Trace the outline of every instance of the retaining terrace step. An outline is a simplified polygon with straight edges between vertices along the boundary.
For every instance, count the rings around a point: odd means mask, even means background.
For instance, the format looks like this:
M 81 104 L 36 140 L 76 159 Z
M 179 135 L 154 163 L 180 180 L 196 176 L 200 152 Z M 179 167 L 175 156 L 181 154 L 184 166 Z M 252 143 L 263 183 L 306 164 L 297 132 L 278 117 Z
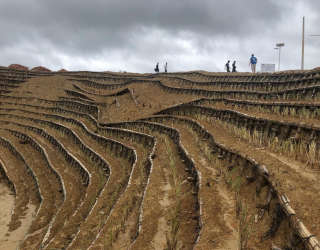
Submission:
M 160 88 L 169 93 L 178 94 L 186 94 L 198 96 L 202 96 L 214 98 L 242 99 L 267 100 L 284 100 L 288 99 L 297 100 L 303 100 L 307 98 L 313 98 L 317 97 L 320 90 L 320 85 L 316 85 L 307 87 L 301 87 L 285 90 L 268 92 L 254 91 L 249 92 L 244 90 L 234 90 L 230 91 L 226 90 L 225 91 L 197 89 L 184 88 L 172 87 L 166 85 L 161 82 L 155 81 L 151 83 L 158 85 Z
M 143 157 L 137 150 L 133 150 L 134 155 L 132 163 L 131 172 L 128 173 L 129 175 L 121 173 L 122 166 L 112 165 L 113 169 L 112 173 L 107 185 L 106 185 L 99 198 L 96 202 L 89 214 L 80 227 L 80 229 L 73 239 L 71 243 L 68 245 L 68 249 L 88 248 L 89 246 L 100 233 L 103 227 L 105 226 L 117 205 L 117 203 L 121 202 L 121 196 L 125 195 L 130 187 L 133 179 L 134 183 L 135 181 L 133 176 L 133 172 L 138 168 L 142 167 L 141 164 L 145 164 L 142 161 Z M 117 219 L 118 223 L 120 221 L 120 217 L 118 215 Z
M 0 83 L 0 88 L 4 90 L 14 89 L 19 87 L 19 85 L 14 84 Z
M 0 83 L 9 85 L 14 86 L 20 86 L 20 84 L 25 83 L 27 79 L 26 78 L 14 77 L 9 77 L 0 75 Z
M 40 120 L 33 119 L 28 117 L 28 118 L 25 119 L 32 119 L 34 121 L 38 121 Z M 48 123 L 45 121 L 41 121 L 41 123 Z M 15 118 L 18 118 L 18 116 L 15 116 Z M 50 245 L 47 246 L 50 248 Z M 73 119 L 68 119 L 71 120 Z M 75 120 L 74 122 L 76 122 Z M 60 124 L 59 126 L 61 126 Z M 55 245 L 55 247 L 56 247 L 56 246 Z
M 102 137 L 92 132 L 87 128 L 85 124 L 80 121 L 70 118 L 64 116 L 35 112 L 27 110 L 21 109 L 0 108 L 0 109 L 8 113 L 17 112 L 21 112 L 32 115 L 43 117 L 68 123 L 76 126 L 80 129 L 87 135 L 91 138 L 99 143 L 103 143 L 100 145 L 106 146 L 112 150 L 113 150 L 116 155 L 121 156 L 132 158 L 132 154 L 130 152 L 131 149 L 116 141 L 115 140 Z M 146 146 L 151 145 L 153 140 L 150 136 L 143 134 L 121 129 L 109 128 L 105 128 L 99 127 L 96 132 L 121 139 L 125 139 L 134 141 L 139 143 L 143 143 Z M 42 124 L 46 124 L 52 127 L 59 126 L 53 122 L 43 121 L 35 119 L 31 119 L 31 117 L 27 118 L 27 119 L 42 123 Z M 75 113 L 78 115 L 83 115 L 80 113 Z M 84 115 L 85 118 L 88 115 Z
M 254 91 L 266 92 L 275 91 L 285 90 L 304 87 L 308 87 L 316 85 L 319 85 L 320 79 L 320 75 L 318 76 L 311 76 L 306 78 L 300 79 L 289 79 L 285 81 L 248 81 L 236 79 L 235 81 L 230 80 L 222 81 L 217 81 L 201 82 L 178 77 L 166 77 L 164 76 L 160 78 L 165 80 L 167 86 L 176 87 L 189 86 L 189 87 L 207 90 L 223 90 Z
M 0 137 L 0 144 L 8 149 L 17 159 L 23 163 L 23 168 L 25 168 L 24 172 L 31 177 L 32 181 L 32 183 L 30 183 L 30 190 L 34 189 L 31 187 L 34 186 L 35 186 L 35 191 L 38 202 L 41 202 L 43 199 L 41 191 L 40 193 L 39 182 L 38 178 L 36 175 L 33 170 L 27 162 L 26 162 L 24 157 L 23 156 L 16 148 L 11 142 L 3 137 Z
M 9 100 L 24 101 L 28 102 L 33 101 L 37 101 L 41 103 L 42 104 L 46 104 L 53 105 L 58 107 L 62 107 L 73 110 L 77 111 L 81 111 L 81 112 L 90 114 L 96 118 L 98 117 L 98 111 L 99 113 L 98 107 L 93 105 L 85 104 L 75 101 L 56 101 L 50 100 L 34 97 L 21 97 L 4 95 L 0 95 L 1 99 L 4 100 Z
M 8 175 L 8 171 L 6 166 L 5 165 L 1 160 L 0 158 L 0 171 L 1 181 L 5 183 L 9 188 L 12 193 L 12 194 L 16 196 L 16 188 L 14 182 L 12 182 Z
M 65 89 L 66 90 L 64 90 L 67 95 L 71 97 L 77 97 L 81 99 L 83 99 L 89 101 L 94 101 L 94 100 L 81 93 L 77 91 Z
M 280 122 L 282 121 L 258 118 L 244 114 L 240 112 L 226 109 L 217 109 L 206 107 L 190 105 L 183 105 L 166 109 L 155 114 L 157 115 L 166 114 L 183 115 L 181 116 L 188 115 L 197 114 L 202 115 L 227 122 L 239 128 L 244 128 L 248 130 L 252 134 L 254 130 L 261 133 L 263 138 L 267 138 L 271 139 L 277 137 L 280 141 L 291 140 L 298 144 L 309 144 L 312 142 L 318 143 L 320 136 L 320 129 L 311 126 L 294 123 Z
M 85 146 L 80 140 L 76 143 L 71 143 L 72 139 L 71 140 L 65 141 L 63 137 L 59 136 L 58 137 L 61 143 L 63 143 L 70 153 L 80 161 L 90 174 L 90 182 L 86 191 L 86 195 L 81 205 L 74 212 L 69 219 L 62 227 L 56 235 L 46 244 L 45 243 L 45 248 L 51 249 L 56 248 L 62 249 L 71 241 L 72 237 L 79 229 L 79 227 L 83 219 L 87 217 L 93 206 L 96 200 L 97 200 L 109 178 L 110 172 L 109 165 L 106 170 L 106 165 L 105 160 L 101 158 L 95 153 L 86 150 Z M 65 144 L 69 141 L 68 145 Z M 107 173 L 103 172 L 107 170 Z M 78 142 L 79 146 L 77 147 Z M 84 152 L 88 152 L 87 154 Z
M 1 131 L 2 137 L 10 141 L 12 144 L 23 156 L 26 162 L 34 174 L 39 186 L 39 191 L 41 198 L 41 202 L 30 227 L 27 234 L 34 234 L 31 236 L 26 236 L 22 245 L 20 245 L 20 249 L 38 248 L 44 235 L 49 223 L 63 201 L 63 198 L 58 191 L 63 189 L 57 182 L 56 175 L 52 175 L 51 166 L 45 164 L 49 163 L 39 151 L 40 148 L 31 138 L 20 132 L 8 129 L 2 129 Z
M 1 106 L 13 106 L 19 108 L 2 108 L 0 109 L 6 112 L 20 111 L 32 114 L 38 114 L 44 117 L 49 118 L 76 123 L 72 121 L 81 119 L 81 122 L 90 128 L 90 130 L 102 135 L 109 137 L 114 138 L 113 140 L 122 140 L 124 144 L 128 141 L 130 141 L 138 143 L 142 143 L 146 146 L 153 144 L 153 138 L 145 134 L 134 132 L 129 130 L 105 127 L 101 127 L 93 117 L 87 114 L 79 112 L 71 111 L 60 108 L 56 108 L 44 107 L 36 105 L 24 104 L 9 102 L 0 102 Z M 56 113 L 63 114 L 64 116 L 48 114 L 46 113 L 40 113 L 38 110 L 44 111 L 52 113 Z M 31 111 L 30 108 L 34 110 L 35 111 Z
M 74 84 L 73 85 L 73 86 L 77 91 L 87 94 L 100 97 L 111 97 L 120 96 L 125 94 L 129 94 L 130 92 L 131 91 L 127 88 L 124 89 L 113 94 L 109 94 L 103 95 L 104 94 L 99 94 L 85 90 Z
M 265 109 L 271 111 L 274 109 L 279 109 L 279 112 L 283 112 L 284 109 L 293 109 L 295 110 L 295 114 L 305 111 L 315 112 L 318 109 L 320 109 L 320 103 L 302 102 L 290 102 L 278 101 L 276 102 L 272 101 L 268 102 L 264 101 L 254 101 L 242 100 L 222 98 L 199 98 L 199 99 L 186 103 L 180 105 L 187 105 L 185 104 L 194 105 L 199 105 L 211 104 L 213 105 L 217 103 L 220 104 L 229 105 L 242 108 L 246 108 L 247 109 L 257 107 Z
M 225 90 L 220 91 L 216 90 L 195 89 L 167 86 L 167 85 L 158 80 L 131 80 L 125 83 L 121 84 L 117 84 L 109 85 L 103 84 L 96 82 L 87 80 L 83 80 L 69 79 L 72 81 L 78 82 L 86 85 L 93 88 L 110 90 L 128 87 L 129 86 L 134 83 L 147 83 L 152 84 L 159 87 L 163 90 L 169 93 L 176 94 L 186 94 L 198 96 L 202 96 L 214 98 L 227 98 L 240 99 L 277 100 L 275 99 L 283 100 L 288 99 L 299 100 L 303 100 L 307 98 L 313 98 L 317 97 L 320 90 L 320 85 L 316 85 L 307 87 L 301 87 L 285 90 L 268 92 L 254 91 L 249 92 L 245 90 L 231 90 L 233 91 Z
M 70 155 L 58 141 L 42 129 L 9 121 L 1 121 L 1 123 L 8 124 L 11 126 L 15 126 L 26 129 L 28 131 L 30 131 L 29 135 L 36 138 L 41 146 L 47 151 L 51 162 L 55 161 L 55 169 L 57 169 L 62 177 L 65 183 L 66 193 L 66 199 L 65 201 L 56 214 L 54 218 L 50 223 L 48 230 L 43 243 L 49 239 L 57 230 L 65 221 L 79 206 L 82 202 L 84 198 L 85 194 L 84 190 L 85 190 L 89 183 L 89 178 L 88 173 L 84 170 L 82 165 L 71 155 Z M 65 166 L 70 166 L 68 172 L 65 172 Z M 46 145 L 48 141 L 52 146 L 49 147 Z M 82 183 L 80 184 L 78 180 L 77 181 L 78 176 Z M 57 151 L 53 150 L 53 146 Z
M 98 106 L 96 105 L 100 104 L 92 100 L 89 100 L 79 96 L 73 96 L 66 94 L 69 96 L 59 96 L 58 99 L 60 101 L 73 101 L 81 103 L 87 105 Z M 65 91 L 68 89 L 63 90 Z
M 128 162 L 132 162 L 131 158 L 132 156 L 132 149 L 122 144 L 117 141 L 111 139 L 105 138 L 89 131 L 85 125 L 81 122 L 73 119 L 57 115 L 49 115 L 49 114 L 45 117 L 60 120 L 70 123 L 80 128 L 86 135 L 99 143 L 104 146 L 107 146 L 109 150 L 113 151 L 115 155 L 119 157 L 123 157 L 130 160 Z M 57 130 L 59 130 L 74 138 L 75 138 L 72 131 L 66 127 L 60 124 L 50 121 L 33 118 L 19 115 L 11 114 L 0 114 L 0 117 L 8 117 L 27 120 L 31 122 L 37 123 L 43 125 L 48 126 Z M 18 110 L 24 112 L 35 115 L 39 115 L 39 113 L 29 112 L 31 111 Z M 18 111 L 14 110 L 4 109 L 8 112 L 13 111 Z
M 50 183 L 51 187 L 56 187 L 52 191 L 52 195 L 54 196 L 54 200 L 56 209 L 59 209 L 64 202 L 66 197 L 66 191 L 63 179 L 57 170 L 50 161 L 48 155 L 46 151 L 36 140 L 29 136 L 24 133 L 17 130 L 7 129 L 10 133 L 19 138 L 25 143 L 27 143 L 35 149 L 41 155 L 45 162 L 42 166 L 46 166 L 48 172 L 46 178 L 49 183 Z M 35 248 L 34 237 L 38 238 L 37 236 L 37 232 L 33 232 L 29 230 L 23 242 L 20 246 L 20 249 L 26 249 Z M 42 239 L 41 237 L 38 241 L 41 243 Z M 31 243 L 33 246 L 32 248 Z
M 151 133 L 154 131 L 165 134 L 167 136 L 172 140 L 177 147 L 179 156 L 181 160 L 187 169 L 186 174 L 191 177 L 192 181 L 191 182 L 193 186 L 193 193 L 197 198 L 194 204 L 194 208 L 198 213 L 200 210 L 200 204 L 198 199 L 199 183 L 199 178 L 198 173 L 194 166 L 193 162 L 184 148 L 181 144 L 180 140 L 180 136 L 177 130 L 171 128 L 160 124 L 144 122 L 122 122 L 124 123 L 109 124 L 107 125 L 114 127 L 118 127 L 130 129 L 140 129 L 144 132 L 146 127 L 151 131 L 147 133 Z M 192 239 L 188 239 L 188 244 L 194 244 L 196 241 L 199 233 L 201 229 L 201 220 L 198 214 L 196 218 L 196 222 L 197 221 L 195 230 L 197 235 Z M 183 217 L 187 218 L 188 216 L 186 213 Z M 181 229 L 184 230 L 186 229 Z
M 155 145 L 146 144 L 153 149 L 151 151 L 144 152 L 137 148 L 138 158 L 140 153 L 144 160 L 146 158 L 142 155 L 148 154 L 146 160 L 138 161 L 131 175 L 130 180 L 125 192 L 124 191 L 122 197 L 121 197 L 108 218 L 105 222 L 103 226 L 99 231 L 95 239 L 88 247 L 88 249 L 102 244 L 103 239 L 105 239 L 104 245 L 107 247 L 113 244 L 112 242 L 116 241 L 119 233 L 119 227 L 122 227 L 128 223 L 131 224 L 130 237 L 132 241 L 136 238 L 139 231 L 139 221 L 141 210 L 141 204 L 145 195 L 145 191 L 149 181 L 149 176 L 152 169 L 152 161 L 151 156 L 153 152 Z M 109 229 L 114 231 L 112 239 L 106 238 L 109 233 Z M 75 243 L 71 249 L 77 249 Z M 141 135 L 139 132 L 135 135 Z M 151 139 L 153 137 L 146 137 Z M 152 139 L 154 144 L 156 142 Z M 125 211 L 127 207 L 129 210 Z M 125 231 L 129 230 L 127 227 Z
M 6 111 L 13 110 L 24 110 L 27 112 L 31 111 L 32 112 L 38 112 L 39 110 L 55 114 L 56 113 L 65 115 L 69 117 L 73 117 L 76 119 L 84 119 L 81 121 L 85 121 L 87 126 L 91 127 L 93 131 L 97 130 L 97 123 L 96 119 L 92 116 L 88 114 L 69 110 L 57 107 L 49 107 L 37 105 L 25 104 L 26 103 L 8 102 L 0 101 L 0 105 L 2 106 L 2 110 L 8 110 Z M 10 106 L 13 106 L 17 108 L 13 108 Z M 44 112 L 43 115 L 47 115 Z
M 9 232 L 13 231 L 19 227 L 22 219 L 27 208 L 29 204 L 33 205 L 37 209 L 42 201 L 42 197 L 39 188 L 38 184 L 37 179 L 31 168 L 27 164 L 22 156 L 11 143 L 11 142 L 0 136 L 0 143 L 1 151 L 0 149 L 1 164 L 4 168 L 6 175 L 13 185 L 10 187 L 15 189 L 15 204 L 11 216 L 11 220 L 8 225 L 8 230 Z
M 211 133 L 207 130 L 200 124 L 198 122 L 188 118 L 179 117 L 167 115 L 163 116 L 147 118 L 143 120 L 149 121 L 164 122 L 176 122 L 185 124 L 197 133 L 201 137 L 207 141 L 211 146 L 212 154 L 217 156 L 228 161 L 228 162 L 225 166 L 233 165 L 233 164 L 245 166 L 246 168 L 250 168 L 254 172 L 248 176 L 259 176 L 266 181 L 268 186 L 276 195 L 274 198 L 280 205 L 286 215 L 286 219 L 289 224 L 289 226 L 293 233 L 298 235 L 301 243 L 308 249 L 312 250 L 316 249 L 320 249 L 320 245 L 317 240 L 316 237 L 309 232 L 298 218 L 295 212 L 291 206 L 289 200 L 285 194 L 281 191 L 279 191 L 278 186 L 271 175 L 270 177 L 267 169 L 268 165 L 261 168 L 262 165 L 254 159 L 249 156 L 237 151 L 232 150 L 226 146 L 219 143 L 215 140 Z M 269 211 L 270 215 L 273 213 Z M 257 185 L 258 188 L 258 182 Z
M 271 81 L 284 82 L 290 79 L 301 79 L 305 78 L 312 77 L 319 75 L 319 69 L 313 69 L 315 70 L 303 71 L 298 71 L 294 72 L 294 71 L 289 72 L 265 73 L 254 74 L 250 73 L 237 73 L 233 74 L 227 73 L 209 73 L 195 72 L 197 71 L 192 72 L 168 73 L 153 74 L 153 76 L 177 76 L 182 77 L 199 78 L 208 81 L 213 81 L 222 82 L 235 80 L 236 81 L 240 80 L 251 81 Z
M 111 81 L 115 82 L 119 82 L 118 83 L 131 78 L 147 78 L 153 75 L 151 74 L 144 75 L 138 74 L 134 74 L 126 75 L 122 73 L 123 74 L 116 74 L 109 72 L 110 73 L 92 72 L 66 72 L 64 75 L 71 77 L 74 77 L 82 79 L 88 79 L 88 80 L 92 79 L 106 81 L 111 82 Z

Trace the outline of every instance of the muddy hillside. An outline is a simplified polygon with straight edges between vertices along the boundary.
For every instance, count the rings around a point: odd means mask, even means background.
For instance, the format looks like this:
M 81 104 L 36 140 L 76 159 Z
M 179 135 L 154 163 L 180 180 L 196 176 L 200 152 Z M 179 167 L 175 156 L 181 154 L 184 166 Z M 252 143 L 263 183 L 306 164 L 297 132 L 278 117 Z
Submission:
M 212 73 L 199 71 L 170 73 L 146 74 L 102 72 L 75 72 L 63 70 L 53 72 L 43 67 L 31 69 L 15 66 L 0 68 L 0 249 L 68 249 L 73 250 L 128 249 L 137 250 L 146 249 L 249 250 L 290 249 L 320 250 L 318 239 L 320 235 L 320 164 L 320 69 L 274 73 Z

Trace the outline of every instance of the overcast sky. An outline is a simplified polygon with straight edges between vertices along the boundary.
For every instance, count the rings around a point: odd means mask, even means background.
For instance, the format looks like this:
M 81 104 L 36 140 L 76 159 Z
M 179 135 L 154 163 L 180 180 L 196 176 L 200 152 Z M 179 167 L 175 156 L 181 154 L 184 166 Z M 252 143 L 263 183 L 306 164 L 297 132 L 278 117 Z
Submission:
M 16 63 L 31 67 L 42 65 L 53 70 L 64 68 L 68 70 L 118 71 L 123 70 L 133 72 L 152 72 L 156 63 L 160 62 L 160 70 L 163 71 L 163 64 L 167 61 L 169 71 L 205 70 L 210 71 L 223 71 L 226 60 L 237 61 L 239 71 L 249 71 L 248 60 L 253 52 L 258 57 L 258 71 L 261 63 L 278 63 L 278 51 L 274 50 L 275 44 L 282 41 L 286 45 L 281 51 L 281 69 L 299 69 L 301 64 L 301 50 L 302 16 L 306 16 L 305 68 L 309 69 L 320 66 L 320 37 L 309 35 L 316 34 L 320 35 L 320 0 L 156 0 L 55 0 L 0 0 L 0 26 L 1 30 L 0 49 L 0 65 L 5 66 Z

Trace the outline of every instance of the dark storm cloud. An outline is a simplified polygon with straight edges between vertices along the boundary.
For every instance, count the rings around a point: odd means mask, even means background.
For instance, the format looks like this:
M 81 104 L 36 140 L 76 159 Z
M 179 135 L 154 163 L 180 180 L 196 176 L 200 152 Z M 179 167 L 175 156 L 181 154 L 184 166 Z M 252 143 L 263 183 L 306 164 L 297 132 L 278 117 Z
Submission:
M 5 31 L 7 26 L 12 32 L 7 38 L 7 42 L 14 40 L 19 41 L 24 38 L 35 41 L 39 38 L 45 39 L 62 48 L 99 52 L 105 46 L 115 47 L 126 46 L 130 37 L 137 34 L 144 35 L 148 30 L 141 31 L 141 27 L 152 29 L 162 29 L 171 34 L 177 36 L 181 35 L 181 31 L 209 36 L 222 34 L 238 36 L 245 36 L 259 29 L 259 24 L 267 20 L 274 22 L 279 16 L 279 11 L 273 1 L 262 1 L 250 0 L 245 2 L 229 0 L 221 1 L 204 0 L 200 1 L 171 1 L 167 0 L 157 1 L 133 0 L 121 1 L 117 0 L 107 1 L 80 1 L 76 0 L 60 1 L 22 1 L 13 0 L 0 3 L 1 15 L 1 28 Z
M 295 12 L 294 3 L 302 3 L 300 0 L 289 2 L 270 0 L 265 1 L 249 0 L 241 1 L 227 0 L 223 1 L 213 0 L 202 0 L 198 1 L 190 0 L 179 1 L 159 0 L 124 0 L 100 0 L 88 1 L 70 0 L 66 1 L 14 0 L 6 1 L 0 0 L 0 27 L 4 35 L 0 41 L 0 64 L 5 65 L 10 63 L 14 60 L 33 66 L 42 63 L 58 69 L 61 65 L 77 68 L 102 68 L 107 67 L 140 71 L 152 69 L 149 65 L 158 60 L 170 60 L 174 70 L 183 70 L 207 67 L 212 70 L 219 70 L 225 59 L 231 55 L 238 58 L 245 57 L 243 64 L 247 64 L 247 56 L 254 46 L 258 53 L 263 50 L 266 43 L 274 43 L 271 36 L 278 35 L 281 40 L 281 34 L 285 34 L 289 37 L 294 35 L 284 27 L 279 28 L 279 23 L 287 20 L 288 16 Z M 312 0 L 307 0 L 308 6 L 314 9 L 320 6 Z M 271 53 L 273 57 L 274 52 L 271 44 Z

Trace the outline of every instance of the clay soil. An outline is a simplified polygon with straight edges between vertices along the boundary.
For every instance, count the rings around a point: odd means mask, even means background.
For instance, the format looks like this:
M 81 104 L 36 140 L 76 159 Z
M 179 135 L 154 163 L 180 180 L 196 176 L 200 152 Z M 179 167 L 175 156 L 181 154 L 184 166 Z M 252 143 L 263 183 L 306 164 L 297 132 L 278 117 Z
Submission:
M 36 71 L 19 73 L 6 68 L 1 68 L 1 77 L 14 76 L 26 82 L 16 83 L 17 88 L 10 88 L 10 92 L 0 96 L 0 208 L 0 249 L 112 249 L 214 249 L 218 250 L 235 249 L 268 250 L 273 244 L 284 249 L 292 244 L 293 232 L 287 217 L 282 216 L 280 224 L 275 226 L 278 218 L 276 214 L 278 204 L 275 196 L 268 205 L 268 211 L 258 207 L 269 198 L 269 187 L 262 185 L 257 189 L 260 179 L 250 182 L 251 170 L 239 162 L 232 162 L 213 150 L 213 143 L 188 122 L 197 122 L 214 137 L 215 142 L 245 158 L 254 158 L 259 165 L 265 165 L 268 169 L 270 178 L 278 191 L 287 195 L 297 216 L 316 238 L 320 235 L 320 211 L 318 207 L 320 186 L 318 182 L 320 171 L 310 168 L 302 157 L 295 159 L 279 151 L 257 144 L 236 133 L 231 125 L 199 113 L 180 116 L 170 114 L 159 116 L 153 115 L 167 108 L 199 99 L 198 95 L 169 93 L 153 82 L 159 81 L 168 86 L 214 90 L 216 86 L 202 87 L 192 87 L 169 77 L 177 77 L 197 82 L 208 82 L 212 76 L 228 81 L 228 75 L 223 73 L 197 72 L 193 75 L 187 73 L 157 74 L 116 73 L 110 72 L 48 72 L 46 77 Z M 255 108 L 238 108 L 232 105 L 204 103 L 202 107 L 234 110 L 254 117 L 320 127 L 319 119 L 278 114 Z M 83 83 L 81 79 L 87 79 L 107 87 L 101 88 Z M 99 110 L 97 119 L 94 113 L 82 107 L 95 107 Z M 104 160 L 108 166 L 108 174 L 98 164 Z M 271 229 L 275 230 L 270 237 L 263 238 Z M 32 139 L 33 145 L 22 135 L 26 135 Z M 306 249 L 300 241 L 297 249 Z M 130 80 L 136 80 L 125 86 L 120 85 Z M 122 95 L 113 95 L 127 89 Z M 234 74 L 235 77 L 250 74 Z M 94 135 L 104 139 L 98 140 Z M 164 116 L 170 117 L 163 121 Z

